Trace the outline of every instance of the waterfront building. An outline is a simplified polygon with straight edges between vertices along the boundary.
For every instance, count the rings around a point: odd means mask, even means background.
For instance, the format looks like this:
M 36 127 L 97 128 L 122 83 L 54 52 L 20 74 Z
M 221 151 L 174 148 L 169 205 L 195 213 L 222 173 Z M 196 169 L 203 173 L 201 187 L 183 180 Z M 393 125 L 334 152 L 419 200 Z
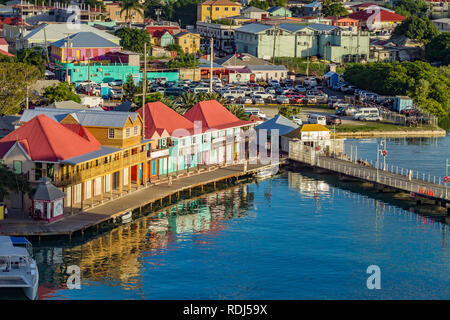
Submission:
M 340 27 L 318 24 L 303 25 L 284 23 L 277 26 L 272 26 L 263 24 L 253 23 L 241 27 L 235 30 L 235 40 L 237 51 L 241 53 L 246 52 L 263 59 L 271 59 L 275 54 L 275 57 L 294 57 L 305 58 L 309 56 L 319 56 L 326 60 L 334 62 L 346 62 L 367 60 L 369 53 L 369 36 L 367 32 L 356 32 L 344 30 Z
M 183 115 L 192 122 L 204 133 L 199 143 L 202 145 L 201 157 L 198 162 L 205 165 L 211 164 L 216 164 L 229 163 L 238 160 L 245 149 L 245 140 L 241 136 L 241 130 L 245 130 L 254 125 L 251 121 L 240 120 L 216 100 L 200 101 Z
M 204 21 L 212 22 L 215 20 L 219 20 L 225 18 L 240 15 L 241 3 L 235 2 L 228 0 L 208 0 L 204 2 L 197 5 L 197 21 L 206 22 Z
M 142 139 L 142 119 L 138 113 L 36 108 L 25 110 L 19 122 L 21 126 L 0 141 L 0 156 L 4 163 L 17 173 L 25 175 L 32 184 L 37 184 L 42 177 L 49 177 L 53 184 L 66 193 L 64 208 L 84 208 L 88 203 L 92 206 L 94 202 L 123 195 L 126 190 L 130 191 L 133 186 L 138 188 L 149 181 L 148 163 L 150 155 L 147 151 L 151 141 Z M 11 196 L 11 208 L 28 209 L 31 203 L 25 194 Z
M 438 28 L 440 32 L 450 32 L 450 18 L 439 18 L 441 19 L 432 20 L 433 24 Z
M 278 113 L 276 116 L 262 123 L 255 127 L 258 132 L 261 130 L 265 130 L 267 134 L 267 141 L 271 141 L 272 135 L 277 134 L 279 139 L 279 150 L 282 152 L 289 153 L 289 144 L 288 140 L 284 135 L 289 133 L 300 127 L 297 124 L 283 116 Z M 259 132 L 258 137 L 259 144 L 263 144 L 266 142 L 259 140 L 260 134 Z
M 198 152 L 191 152 L 191 145 L 202 144 L 201 131 L 196 135 L 194 135 L 194 123 L 182 116 L 172 109 L 160 102 L 153 102 L 145 104 L 145 138 L 153 140 L 150 145 L 151 157 L 150 170 L 151 178 L 158 178 L 167 175 L 176 174 L 187 169 L 196 167 L 198 162 Z M 143 117 L 142 107 L 136 111 Z

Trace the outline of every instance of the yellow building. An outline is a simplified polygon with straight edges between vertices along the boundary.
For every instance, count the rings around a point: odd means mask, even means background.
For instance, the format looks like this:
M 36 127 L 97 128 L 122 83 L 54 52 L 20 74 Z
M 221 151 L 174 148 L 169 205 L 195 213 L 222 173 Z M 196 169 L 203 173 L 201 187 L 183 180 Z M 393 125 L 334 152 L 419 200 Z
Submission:
M 236 16 L 240 15 L 241 4 L 230 0 L 209 0 L 211 1 L 206 1 L 202 3 L 197 6 L 197 21 L 207 22 L 215 20 L 219 20 L 228 17 Z
M 127 19 L 126 15 L 126 11 L 122 12 L 122 15 L 120 12 L 122 9 L 119 3 L 110 3 L 108 4 L 104 3 L 108 18 L 112 21 L 118 22 L 121 23 L 125 23 L 129 22 Z M 144 16 L 139 14 L 136 10 L 132 10 L 131 13 L 132 19 L 131 17 L 131 22 L 134 23 L 143 23 L 144 21 Z
M 178 44 L 182 49 L 185 54 L 196 54 L 200 49 L 200 41 L 201 37 L 200 34 L 187 32 L 180 32 L 174 36 L 175 40 L 175 44 Z

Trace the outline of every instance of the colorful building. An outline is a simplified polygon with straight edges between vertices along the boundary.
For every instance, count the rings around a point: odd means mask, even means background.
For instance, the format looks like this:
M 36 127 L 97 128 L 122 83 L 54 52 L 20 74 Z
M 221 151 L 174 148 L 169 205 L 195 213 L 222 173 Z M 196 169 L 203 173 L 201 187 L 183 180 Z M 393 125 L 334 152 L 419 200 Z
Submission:
M 31 183 L 35 184 L 43 177 L 49 177 L 53 184 L 65 192 L 64 208 L 82 208 L 104 200 L 123 195 L 126 190 L 130 191 L 132 187 L 138 188 L 149 181 L 148 165 L 150 140 L 142 140 L 142 120 L 138 113 L 53 109 L 37 108 L 25 110 L 19 122 L 23 125 L 0 140 L 0 159 L 17 173 L 25 175 Z M 26 209 L 30 207 L 30 201 L 25 194 L 11 196 L 11 208 Z
M 200 49 L 200 44 L 201 38 L 200 34 L 196 33 L 186 32 L 182 32 L 175 34 L 174 39 L 175 37 L 175 44 L 179 45 L 182 49 L 182 51 L 186 54 L 196 54 Z
M 131 19 L 130 21 L 128 20 L 126 15 L 126 11 L 125 11 L 121 13 L 122 8 L 120 7 L 120 3 L 104 3 L 105 8 L 108 18 L 112 21 L 118 22 L 121 23 L 129 23 L 127 22 L 136 23 L 144 23 L 144 15 L 142 10 L 142 14 L 136 10 L 131 10 Z
M 50 44 L 51 57 L 56 61 L 63 62 L 77 62 L 91 60 L 104 60 L 104 56 L 109 53 L 118 52 L 121 50 L 121 46 L 106 39 L 92 32 L 79 32 L 57 41 Z
M 157 46 L 166 47 L 169 45 L 174 43 L 174 37 L 171 31 L 162 29 L 158 30 L 159 29 L 150 29 L 148 31 L 151 37 L 151 41 L 153 46 Z
M 213 22 L 214 20 L 218 20 L 229 17 L 236 16 L 240 15 L 241 3 L 235 2 L 228 0 L 209 0 L 204 2 L 197 5 L 197 21 L 207 22 Z
M 271 15 L 269 16 L 278 17 L 292 17 L 292 12 L 287 8 L 279 6 L 275 6 L 268 9 L 267 12 Z
M 348 18 L 358 20 L 361 27 L 373 31 L 393 31 L 406 17 L 384 9 L 380 8 L 376 10 L 369 7 L 367 10 L 363 10 L 355 12 L 349 15 Z
M 324 18 L 327 19 L 331 20 L 331 24 L 334 26 L 342 27 L 343 28 L 352 27 L 357 28 L 359 23 L 359 21 L 358 20 L 346 17 L 329 16 Z

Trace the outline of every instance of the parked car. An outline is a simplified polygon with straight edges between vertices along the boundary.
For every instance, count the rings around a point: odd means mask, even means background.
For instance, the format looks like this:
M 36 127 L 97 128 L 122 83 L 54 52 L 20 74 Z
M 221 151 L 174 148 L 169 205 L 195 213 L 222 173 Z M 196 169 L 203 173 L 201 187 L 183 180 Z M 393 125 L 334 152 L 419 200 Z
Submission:
M 373 115 L 380 116 L 380 114 L 378 108 L 374 107 L 369 107 L 367 108 L 360 108 L 355 112 L 354 112 L 352 116 L 354 120 L 361 120 L 361 118 L 366 116 L 369 115 Z
M 113 81 L 108 83 L 110 87 L 111 86 L 121 86 L 122 84 L 122 80 L 115 80 L 117 81 Z
M 295 91 L 299 93 L 303 94 L 307 92 L 307 89 L 303 86 L 298 85 L 295 87 Z
M 276 97 L 276 102 L 280 104 L 289 104 L 289 98 L 283 95 L 280 95 Z
M 317 81 L 315 77 L 307 77 L 304 81 L 304 85 L 308 86 L 313 87 L 317 86 Z
M 116 90 L 112 89 L 110 93 L 110 98 L 115 100 L 120 99 L 121 99 L 122 95 L 122 91 L 120 90 Z
M 254 97 L 253 95 L 253 104 L 264 104 L 265 102 L 263 97 L 259 95 L 255 95 Z
M 377 122 L 382 120 L 382 117 L 380 115 L 374 114 L 369 114 L 361 116 L 358 119 L 362 121 L 377 121 Z
M 316 114 L 309 114 L 308 117 L 308 123 L 313 124 L 317 124 L 326 125 L 326 117 L 322 115 Z
M 266 119 L 267 117 L 265 113 L 263 112 L 258 108 L 245 108 L 245 113 L 249 114 L 250 115 L 255 115 L 263 119 Z
M 252 99 L 249 97 L 242 97 L 240 100 L 241 103 L 244 104 L 250 104 L 252 103 Z
M 326 118 L 326 124 L 329 125 L 338 125 L 342 124 L 342 122 L 341 118 L 335 115 L 327 115 Z

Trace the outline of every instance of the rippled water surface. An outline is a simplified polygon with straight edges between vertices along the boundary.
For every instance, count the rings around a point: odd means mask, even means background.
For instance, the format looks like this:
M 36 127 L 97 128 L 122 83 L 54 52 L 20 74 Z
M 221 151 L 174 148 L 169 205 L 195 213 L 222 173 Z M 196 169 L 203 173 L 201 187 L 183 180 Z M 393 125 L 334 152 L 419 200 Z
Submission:
M 122 226 L 92 240 L 64 245 L 58 242 L 35 245 L 35 257 L 38 263 L 41 277 L 39 295 L 40 299 L 431 299 L 448 299 L 450 295 L 449 229 L 446 225 L 365 195 L 347 190 L 336 182 L 320 175 L 287 172 L 258 183 L 244 184 L 203 196 L 194 200 L 186 200 L 167 210 L 157 218 L 145 217 L 130 224 Z M 399 141 L 387 141 L 390 158 L 396 166 L 403 163 L 440 174 L 442 158 L 450 156 L 449 137 L 424 145 L 420 145 Z M 70 265 L 78 265 L 82 273 L 81 290 L 69 290 L 64 283 L 67 279 L 66 268 Z M 368 290 L 366 268 L 371 265 L 378 265 L 381 270 L 381 290 Z M 361 154 L 371 155 L 376 140 L 348 141 L 358 146 Z

